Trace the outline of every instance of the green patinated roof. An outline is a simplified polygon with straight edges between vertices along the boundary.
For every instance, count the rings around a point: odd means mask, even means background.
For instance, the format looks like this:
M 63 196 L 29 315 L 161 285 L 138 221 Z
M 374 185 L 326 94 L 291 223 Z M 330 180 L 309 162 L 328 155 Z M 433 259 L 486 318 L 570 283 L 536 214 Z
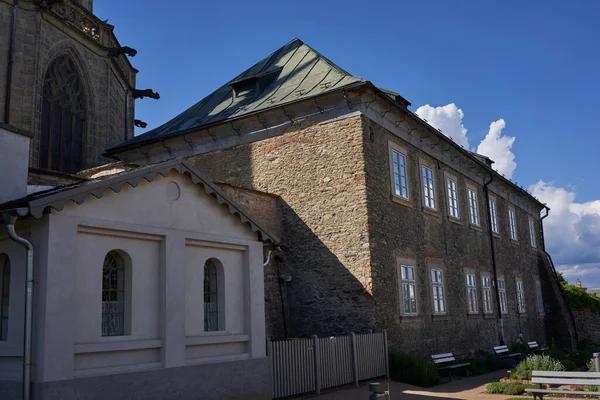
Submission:
M 353 76 L 333 63 L 299 39 L 294 39 L 273 53 L 239 75 L 182 113 L 159 127 L 109 149 L 107 153 L 115 153 L 122 149 L 131 145 L 154 141 L 180 132 L 213 124 L 232 118 L 254 113 L 266 109 L 276 107 L 359 83 L 365 83 L 363 79 Z M 238 86 L 236 85 L 257 88 L 254 92 L 245 96 L 236 96 L 233 89 Z

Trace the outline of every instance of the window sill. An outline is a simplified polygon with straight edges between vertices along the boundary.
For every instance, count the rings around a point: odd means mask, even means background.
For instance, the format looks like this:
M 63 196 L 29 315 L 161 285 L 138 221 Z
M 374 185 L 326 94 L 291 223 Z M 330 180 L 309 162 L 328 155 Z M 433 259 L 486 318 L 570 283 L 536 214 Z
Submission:
M 511 243 L 515 245 L 519 245 L 519 244 L 518 240 L 515 240 L 511 238 L 510 241 Z
M 488 314 L 484 314 L 483 317 L 485 319 L 495 319 L 495 315 L 492 313 L 486 313 Z
M 471 313 L 467 314 L 467 319 L 481 319 L 481 314 L 477 313 Z
M 431 316 L 431 320 L 434 321 L 447 321 L 449 320 L 449 316 L 446 314 L 432 314 Z
M 464 226 L 464 223 L 459 219 L 455 217 L 449 216 L 448 219 L 450 222 L 459 225 Z
M 500 239 L 501 237 L 499 233 L 493 232 L 492 233 L 493 237 Z
M 246 342 L 250 340 L 249 335 L 232 335 L 225 334 L 217 336 L 215 335 L 209 336 L 200 336 L 186 337 L 185 342 L 186 346 L 198 345 L 217 344 L 223 343 Z
M 482 232 L 482 229 L 480 225 L 476 225 L 469 223 L 469 227 L 474 230 L 480 232 Z
M 399 318 L 400 322 L 404 324 L 418 323 L 422 323 L 423 318 L 419 315 L 405 315 L 407 316 L 401 315 Z
M 426 207 L 423 207 L 422 209 L 423 213 L 431 215 L 435 217 L 440 218 L 441 216 L 440 212 L 437 210 Z
M 123 340 L 121 336 L 121 341 L 111 341 L 99 343 L 90 343 L 76 344 L 74 351 L 76 354 L 102 352 L 118 351 L 135 350 L 145 349 L 162 348 L 162 340 L 158 339 L 152 340 Z
M 413 208 L 413 206 L 409 199 L 406 199 L 392 194 L 391 197 L 391 201 L 398 204 L 411 208 Z

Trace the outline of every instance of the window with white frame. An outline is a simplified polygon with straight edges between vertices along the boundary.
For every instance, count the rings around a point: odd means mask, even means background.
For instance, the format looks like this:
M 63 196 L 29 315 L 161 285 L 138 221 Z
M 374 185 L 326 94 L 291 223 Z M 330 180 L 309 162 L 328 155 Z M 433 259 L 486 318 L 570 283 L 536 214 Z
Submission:
M 512 240 L 516 241 L 518 240 L 517 231 L 516 213 L 514 209 L 509 209 L 509 218 L 510 236 Z
M 489 314 L 493 313 L 492 289 L 492 279 L 487 276 L 482 276 L 482 291 L 483 309 L 485 314 Z
M 422 174 L 424 202 L 424 206 L 431 209 L 436 209 L 435 192 L 434 183 L 433 170 L 426 166 L 422 165 Z
M 489 202 L 489 206 L 491 222 L 492 230 L 493 233 L 499 233 L 498 223 L 497 212 L 497 204 L 496 200 L 490 198 Z
M 478 307 L 476 283 L 476 279 L 474 274 L 466 274 L 467 291 L 468 307 L 468 313 L 473 314 L 478 313 Z
M 499 279 L 497 280 L 498 284 L 498 290 L 500 302 L 500 305 L 501 313 L 504 314 L 508 313 L 507 302 L 506 287 L 505 280 L 503 279 Z
M 535 224 L 533 220 L 534 219 L 529 219 L 529 227 L 530 239 L 530 243 L 532 248 L 536 248 L 536 243 L 535 228 Z
M 459 219 L 459 209 L 457 189 L 457 185 L 456 181 L 450 177 L 446 177 L 447 192 L 448 198 L 449 215 L 455 218 Z
M 472 188 L 468 188 L 467 192 L 468 192 L 469 211 L 470 219 L 470 223 L 474 225 L 478 225 L 480 224 L 479 219 L 478 204 L 477 197 L 477 192 Z
M 400 284 L 402 304 L 402 315 L 417 315 L 416 284 L 414 266 L 410 265 L 400 265 Z
M 517 285 L 517 293 L 518 309 L 519 313 L 525 313 L 526 309 L 525 307 L 524 290 L 523 283 L 520 279 L 516 281 Z
M 391 148 L 391 157 L 393 193 L 396 196 L 408 200 L 409 196 L 407 178 L 406 159 L 406 155 L 397 148 Z
M 433 304 L 433 308 L 434 314 L 445 314 L 446 312 L 445 299 L 443 277 L 443 271 L 440 269 L 431 269 L 431 280 L 432 288 Z
M 542 291 L 542 286 L 540 281 L 536 282 L 537 302 L 538 312 L 540 313 L 544 313 L 544 303 Z

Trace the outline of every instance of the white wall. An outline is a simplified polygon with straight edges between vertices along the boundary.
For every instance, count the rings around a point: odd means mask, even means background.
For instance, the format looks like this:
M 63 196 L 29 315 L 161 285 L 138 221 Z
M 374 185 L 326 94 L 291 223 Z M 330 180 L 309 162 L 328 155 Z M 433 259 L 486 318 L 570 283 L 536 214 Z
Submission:
M 151 184 L 142 180 L 137 188 L 126 187 L 119 193 L 107 192 L 101 200 L 89 196 L 84 204 L 66 203 L 64 210 L 47 215 L 32 228 L 31 236 L 36 248 L 35 339 L 34 346 L 35 380 L 40 381 L 53 381 L 73 378 L 240 359 L 265 357 L 264 294 L 262 256 L 262 243 L 257 241 L 256 234 L 185 176 L 174 173 L 167 178 L 157 177 Z M 125 252 L 131 260 L 131 335 L 108 337 L 101 337 L 101 299 L 102 267 L 105 256 L 111 249 Z M 221 261 L 224 271 L 224 329 L 217 332 L 203 332 L 203 267 L 206 259 L 215 257 Z M 0 241 L 0 251 L 19 252 L 19 248 L 5 241 Z M 20 259 L 16 258 L 15 270 L 23 269 L 24 263 L 24 250 Z M 15 334 L 16 340 L 22 340 L 22 331 Z M 6 376 L 0 371 L 0 380 Z
M 26 195 L 27 189 L 28 166 L 30 138 L 21 134 L 18 134 L 3 128 L 0 125 L 0 149 L 3 153 L 0 157 L 0 204 Z

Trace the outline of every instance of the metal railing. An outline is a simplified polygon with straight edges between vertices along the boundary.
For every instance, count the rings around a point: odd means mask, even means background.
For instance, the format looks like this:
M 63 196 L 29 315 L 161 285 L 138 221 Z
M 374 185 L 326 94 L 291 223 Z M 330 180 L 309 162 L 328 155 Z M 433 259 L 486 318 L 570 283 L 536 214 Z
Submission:
M 273 380 L 273 398 L 277 398 L 312 392 L 320 394 L 321 389 L 354 383 L 357 387 L 361 380 L 389 376 L 388 360 L 387 335 L 385 331 L 379 333 L 363 334 L 352 334 L 348 336 L 327 337 L 321 338 L 314 336 L 309 339 L 293 339 L 268 341 L 268 355 L 271 360 Z

